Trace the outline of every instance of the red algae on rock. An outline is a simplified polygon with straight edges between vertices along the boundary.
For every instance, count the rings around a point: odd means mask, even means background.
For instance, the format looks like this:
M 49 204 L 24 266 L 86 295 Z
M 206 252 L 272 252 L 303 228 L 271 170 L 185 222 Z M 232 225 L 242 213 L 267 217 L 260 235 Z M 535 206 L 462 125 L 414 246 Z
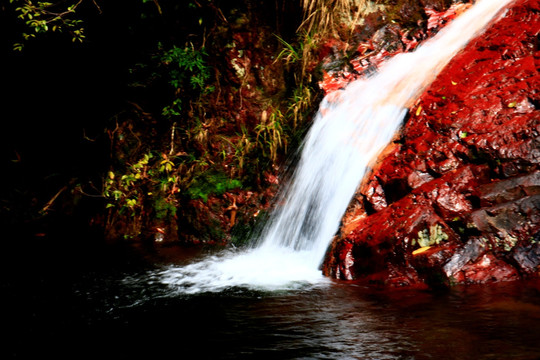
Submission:
M 513 3 L 501 19 L 490 27 L 456 56 L 411 108 L 404 127 L 392 147 L 381 156 L 362 185 L 344 220 L 341 232 L 334 240 L 323 267 L 324 273 L 335 278 L 385 284 L 395 286 L 428 284 L 434 286 L 456 283 L 481 283 L 512 280 L 540 275 L 540 105 L 539 81 L 540 53 L 538 39 L 540 32 L 540 0 L 520 0 Z

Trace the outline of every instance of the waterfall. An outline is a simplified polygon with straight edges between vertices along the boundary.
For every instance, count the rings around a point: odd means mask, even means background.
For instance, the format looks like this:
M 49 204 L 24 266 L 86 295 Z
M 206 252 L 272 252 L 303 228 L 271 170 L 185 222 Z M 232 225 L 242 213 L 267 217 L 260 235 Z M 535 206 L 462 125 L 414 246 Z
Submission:
M 478 0 L 476 4 L 413 52 L 396 55 L 380 67 L 377 73 L 368 79 L 360 79 L 351 83 L 344 89 L 328 95 L 323 101 L 311 127 L 301 147 L 300 160 L 289 182 L 281 192 L 275 209 L 252 248 L 238 252 L 226 252 L 183 267 L 172 267 L 160 272 L 161 281 L 172 286 L 185 293 L 194 293 L 204 291 L 219 291 L 229 287 L 238 286 L 272 289 L 289 288 L 295 284 L 325 282 L 319 268 L 331 240 L 338 229 L 340 221 L 365 174 L 369 164 L 391 140 L 404 119 L 408 108 L 453 57 L 459 51 L 487 25 L 511 0 Z

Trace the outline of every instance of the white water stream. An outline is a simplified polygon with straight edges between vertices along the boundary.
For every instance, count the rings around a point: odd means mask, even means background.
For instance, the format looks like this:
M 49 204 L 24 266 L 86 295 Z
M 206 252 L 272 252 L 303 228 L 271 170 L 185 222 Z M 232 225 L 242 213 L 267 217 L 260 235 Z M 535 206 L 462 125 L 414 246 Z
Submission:
M 385 63 L 373 77 L 354 81 L 343 90 L 326 97 L 303 144 L 300 161 L 289 183 L 282 191 L 275 210 L 251 249 L 238 252 L 226 252 L 183 267 L 171 267 L 159 273 L 160 281 L 173 287 L 183 293 L 193 293 L 222 290 L 234 286 L 269 289 L 290 289 L 300 284 L 325 282 L 319 268 L 331 240 L 349 203 L 362 179 L 369 164 L 390 141 L 401 124 L 408 108 L 459 50 L 482 31 L 487 25 L 511 0 L 478 0 L 475 5 L 449 24 L 433 38 L 426 42 L 414 52 L 397 55 Z

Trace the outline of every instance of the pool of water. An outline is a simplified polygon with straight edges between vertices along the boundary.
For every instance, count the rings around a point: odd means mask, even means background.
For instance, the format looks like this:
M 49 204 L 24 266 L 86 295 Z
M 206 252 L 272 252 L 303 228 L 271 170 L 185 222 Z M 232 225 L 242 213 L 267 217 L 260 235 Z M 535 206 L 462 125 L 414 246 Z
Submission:
M 184 257 L 170 256 L 135 261 L 131 258 L 88 261 L 81 264 L 75 260 L 63 262 L 37 256 L 20 259 L 2 274 L 2 324 L 8 334 L 2 336 L 1 358 L 41 358 L 48 355 L 57 358 L 241 359 L 540 359 L 540 281 L 502 283 L 486 286 L 459 286 L 443 292 L 434 292 L 411 289 L 391 289 L 370 288 L 346 282 L 295 283 L 288 289 L 269 291 L 238 286 L 216 292 L 184 293 L 161 281 L 159 275 L 165 269 L 195 261 L 201 254 L 192 254 Z

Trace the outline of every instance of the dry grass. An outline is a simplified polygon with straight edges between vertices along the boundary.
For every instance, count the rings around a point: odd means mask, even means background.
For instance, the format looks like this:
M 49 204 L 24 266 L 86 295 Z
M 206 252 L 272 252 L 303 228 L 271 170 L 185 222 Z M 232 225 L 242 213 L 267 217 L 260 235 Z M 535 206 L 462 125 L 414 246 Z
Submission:
M 354 26 L 358 21 L 368 6 L 369 0 L 302 0 L 302 5 L 304 12 L 304 19 L 300 28 L 309 34 L 317 33 L 327 35 L 334 34 L 339 27 L 343 25 Z
M 375 2 L 371 0 L 301 0 L 301 4 L 304 12 L 304 19 L 298 30 L 301 45 L 303 46 L 299 49 L 301 53 L 299 57 L 301 60 L 301 80 L 298 84 L 302 85 L 304 79 L 311 77 L 306 71 L 307 66 L 312 62 L 313 50 L 317 48 L 321 40 L 332 38 L 337 38 L 347 42 L 364 15 L 370 11 L 370 6 Z
M 293 43 L 289 43 L 279 36 L 276 37 L 283 47 L 275 61 L 281 61 L 294 72 L 295 89 L 290 99 L 285 113 L 283 114 L 278 110 L 269 117 L 271 121 L 261 121 L 257 129 L 257 142 L 264 149 L 269 151 L 269 156 L 273 162 L 276 158 L 276 148 L 287 147 L 287 136 L 282 137 L 284 130 L 280 124 L 287 123 L 293 131 L 297 131 L 312 115 L 310 110 L 314 107 L 317 100 L 317 93 L 313 87 L 313 66 L 319 61 L 317 52 L 322 42 L 332 38 L 336 38 L 346 42 L 355 29 L 356 25 L 360 24 L 363 16 L 371 10 L 369 6 L 376 2 L 372 0 L 300 0 L 304 13 L 303 21 L 297 32 L 297 37 Z

